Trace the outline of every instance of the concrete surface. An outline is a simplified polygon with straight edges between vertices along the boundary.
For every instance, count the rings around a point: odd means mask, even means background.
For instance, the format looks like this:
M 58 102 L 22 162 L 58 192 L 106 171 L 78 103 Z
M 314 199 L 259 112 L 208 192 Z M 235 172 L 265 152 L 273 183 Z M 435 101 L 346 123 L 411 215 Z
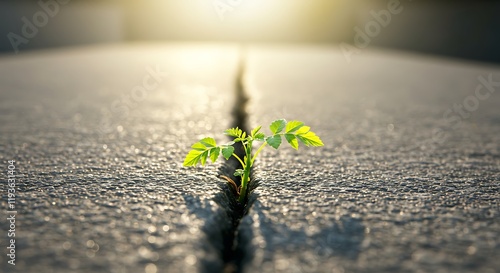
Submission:
M 251 196 L 249 214 L 244 217 L 238 230 L 237 245 L 246 272 L 495 272 L 500 266 L 499 174 L 500 148 L 499 87 L 495 86 L 487 99 L 478 99 L 474 109 L 460 114 L 453 112 L 453 104 L 471 103 L 482 77 L 500 81 L 500 68 L 491 66 L 389 52 L 364 51 L 349 65 L 336 47 L 254 47 L 249 49 L 247 82 L 250 123 L 267 125 L 277 118 L 304 120 L 324 140 L 325 148 L 265 150 L 257 162 L 255 176 L 261 183 Z M 15 159 L 19 177 L 16 205 L 16 267 L 7 264 L 7 192 L 2 191 L 0 218 L 1 272 L 223 272 L 225 266 L 221 254 L 231 232 L 231 212 L 223 185 L 216 177 L 224 161 L 202 168 L 187 169 L 180 166 L 190 145 L 204 136 L 216 136 L 217 141 L 227 141 L 219 133 L 232 125 L 232 109 L 236 99 L 234 88 L 238 50 L 234 46 L 181 44 L 159 45 L 137 44 L 34 52 L 0 59 L 0 160 L 6 173 L 8 160 Z M 148 70 L 159 70 L 169 74 L 160 76 Z M 490 91 L 484 87 L 478 94 L 482 97 Z
M 233 80 L 238 57 L 236 47 L 224 46 L 171 44 L 167 46 L 138 45 L 95 47 L 36 52 L 0 58 L 0 158 L 3 173 L 7 171 L 7 160 L 16 160 L 18 178 L 16 204 L 16 241 L 17 257 L 15 267 L 7 264 L 7 201 L 6 184 L 2 185 L 1 211 L 0 272 L 148 272 L 221 272 L 223 265 L 219 255 L 222 248 L 222 233 L 231 228 L 217 173 L 223 161 L 205 168 L 185 169 L 181 164 L 191 145 L 203 136 L 219 136 L 218 141 L 227 141 L 219 133 L 232 124 L 231 111 L 234 103 Z M 159 70 L 168 74 L 148 78 L 143 86 L 145 76 L 153 74 L 148 69 Z M 138 86 L 149 87 L 144 94 Z
M 251 125 L 269 125 L 274 119 L 302 120 L 324 140 L 325 148 L 300 148 L 299 153 L 289 147 L 276 151 L 268 148 L 256 164 L 260 185 L 253 193 L 253 206 L 240 225 L 240 240 L 246 240 L 247 258 L 246 272 L 497 272 L 500 268 L 500 212 L 499 208 L 500 154 L 500 83 L 493 89 L 489 97 L 474 104 L 475 89 L 481 82 L 478 78 L 491 76 L 495 82 L 500 82 L 500 67 L 495 67 L 393 52 L 365 51 L 349 65 L 340 51 L 326 47 L 254 47 L 250 52 L 247 85 L 252 96 L 250 112 Z M 460 114 L 455 113 L 443 118 L 444 113 L 456 103 L 461 104 L 465 100 L 468 105 L 467 118 L 457 118 Z M 484 87 L 479 94 L 484 97 L 489 91 Z

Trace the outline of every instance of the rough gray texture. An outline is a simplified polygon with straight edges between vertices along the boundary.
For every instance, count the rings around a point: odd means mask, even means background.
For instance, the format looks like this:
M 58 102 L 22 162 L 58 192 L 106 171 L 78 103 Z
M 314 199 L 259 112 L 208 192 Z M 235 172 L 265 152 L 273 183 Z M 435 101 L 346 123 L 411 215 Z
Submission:
M 301 119 L 323 138 L 326 146 L 322 148 L 266 150 L 258 162 L 256 175 L 262 182 L 251 197 L 252 207 L 240 226 L 239 245 L 245 252 L 246 272 L 494 272 L 500 268 L 499 211 L 500 118 L 497 107 L 500 97 L 497 90 L 466 118 L 449 123 L 442 119 L 444 111 L 474 94 L 480 75 L 500 81 L 500 68 L 391 53 L 365 51 L 349 66 L 339 51 L 328 48 L 279 47 L 251 50 L 247 84 L 251 99 L 250 123 L 267 125 L 275 118 Z M 180 165 L 191 144 L 203 136 L 217 136 L 232 123 L 236 51 L 233 47 L 179 45 L 165 46 L 115 46 L 41 52 L 0 58 L 0 159 L 6 172 L 6 160 L 15 159 L 19 176 L 17 202 L 17 266 L 7 265 L 6 255 L 0 255 L 0 272 L 222 272 L 223 265 L 219 254 L 231 226 L 226 195 L 215 178 L 222 162 L 200 169 L 185 169 Z M 169 74 L 144 98 L 129 105 L 117 102 L 143 84 L 148 67 L 157 67 Z M 7 221 L 1 220 L 0 246 L 6 246 Z M 2 190 L 0 218 L 6 219 L 6 195 Z M 447 138 L 442 144 L 436 130 L 440 127 Z
M 0 272 L 148 272 L 221 272 L 223 265 L 219 255 L 223 241 L 222 234 L 230 225 L 217 173 L 223 162 L 200 169 L 182 168 L 182 161 L 191 144 L 203 136 L 217 136 L 232 123 L 231 112 L 235 97 L 233 87 L 237 53 L 234 47 L 173 44 L 168 46 L 139 45 L 95 47 L 40 52 L 0 58 L 0 158 L 3 173 L 7 171 L 7 160 L 15 159 L 19 177 L 17 199 L 17 258 L 15 267 L 7 264 L 6 249 L 7 243 L 6 192 L 2 190 L 1 209 Z M 133 88 L 143 85 L 143 78 L 149 73 L 146 67 L 157 68 L 167 73 L 145 96 Z M 133 92 L 138 100 L 129 105 L 115 101 Z M 154 85 L 155 79 L 148 79 L 148 85 Z
M 296 119 L 306 122 L 324 140 L 325 148 L 301 148 L 297 153 L 290 147 L 276 152 L 269 148 L 256 163 L 261 184 L 254 192 L 254 205 L 240 226 L 243 240 L 252 238 L 246 247 L 248 254 L 246 272 L 498 272 L 500 265 L 500 213 L 499 209 L 500 153 L 500 86 L 476 107 L 467 118 L 444 121 L 443 114 L 449 108 L 474 94 L 481 75 L 487 78 L 491 74 L 495 82 L 500 82 L 500 68 L 449 60 L 366 50 L 351 64 L 347 63 L 340 51 L 330 48 L 277 47 L 273 48 L 253 48 L 250 53 L 247 85 L 253 99 L 250 109 L 252 125 L 267 125 L 277 118 Z M 442 128 L 441 134 L 434 133 L 435 128 Z

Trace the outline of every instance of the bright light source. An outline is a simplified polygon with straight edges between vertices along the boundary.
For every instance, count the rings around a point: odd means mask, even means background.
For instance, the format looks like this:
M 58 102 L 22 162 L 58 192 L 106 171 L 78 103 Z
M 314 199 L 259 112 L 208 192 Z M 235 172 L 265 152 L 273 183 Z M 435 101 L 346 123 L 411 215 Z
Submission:
M 307 1 L 303 0 L 186 0 L 181 1 L 163 0 L 145 0 L 135 4 L 132 9 L 130 29 L 134 38 L 141 39 L 211 40 L 252 41 L 266 41 L 281 40 L 295 41 L 306 40 L 314 34 L 320 31 L 330 36 L 338 35 L 339 31 L 346 25 L 344 21 L 349 21 L 349 13 L 346 14 L 345 4 L 347 0 Z M 340 3 L 344 3 L 344 9 L 337 8 Z

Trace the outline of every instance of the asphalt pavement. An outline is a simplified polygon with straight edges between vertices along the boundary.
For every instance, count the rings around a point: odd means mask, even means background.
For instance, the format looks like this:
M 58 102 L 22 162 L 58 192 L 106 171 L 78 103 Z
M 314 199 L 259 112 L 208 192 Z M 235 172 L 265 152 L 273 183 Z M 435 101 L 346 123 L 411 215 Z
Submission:
M 246 240 L 247 272 L 497 272 L 500 268 L 500 185 L 500 67 L 389 51 L 366 50 L 349 63 L 337 47 L 321 47 L 278 46 L 274 47 L 255 47 L 249 52 L 247 86 L 253 99 L 250 103 L 251 126 L 269 125 L 274 119 L 301 120 L 323 139 L 325 146 L 318 148 L 300 147 L 298 153 L 284 141 L 279 151 L 267 149 L 256 163 L 256 177 L 261 183 L 253 194 L 253 206 L 240 225 L 242 241 Z
M 206 136 L 214 136 L 219 143 L 228 140 L 220 133 L 235 123 L 233 107 L 239 103 L 235 88 L 240 52 L 235 45 L 171 43 L 115 45 L 34 51 L 0 58 L 0 159 L 4 173 L 8 172 L 9 160 L 15 160 L 16 179 L 15 266 L 10 265 L 8 231 L 10 227 L 7 191 L 3 190 L 0 205 L 0 244 L 4 250 L 0 256 L 0 272 L 147 272 L 228 272 L 238 266 L 241 272 L 497 272 L 500 267 L 500 171 L 500 67 L 462 61 L 390 51 L 367 49 L 349 63 L 337 46 L 252 46 L 247 48 L 245 62 L 245 90 L 249 98 L 247 115 L 249 126 L 268 125 L 275 119 L 301 120 L 323 139 L 325 147 L 307 148 L 302 145 L 298 152 L 283 143 L 279 151 L 267 148 L 256 162 L 253 178 L 260 185 L 251 193 L 246 214 L 235 231 L 233 226 L 235 215 L 227 187 L 217 176 L 225 166 L 223 160 L 205 167 L 183 168 L 182 162 L 191 144 Z M 234 246 L 234 256 L 226 258 L 229 248 Z
M 215 136 L 218 141 L 227 141 L 220 133 L 232 124 L 231 107 L 234 103 L 234 76 L 238 58 L 237 48 L 232 46 L 193 45 L 185 44 L 155 45 L 133 44 L 38 51 L 0 58 L 0 157 L 3 168 L 2 173 L 7 174 L 9 160 L 14 160 L 18 178 L 15 208 L 17 212 L 15 267 L 7 263 L 11 259 L 6 255 L 8 243 L 7 191 L 2 190 L 0 272 L 134 272 L 221 272 L 225 266 L 219 255 L 224 247 L 222 235 L 232 228 L 222 185 L 217 175 L 224 162 L 202 168 L 182 168 L 182 162 L 192 144 L 204 136 Z

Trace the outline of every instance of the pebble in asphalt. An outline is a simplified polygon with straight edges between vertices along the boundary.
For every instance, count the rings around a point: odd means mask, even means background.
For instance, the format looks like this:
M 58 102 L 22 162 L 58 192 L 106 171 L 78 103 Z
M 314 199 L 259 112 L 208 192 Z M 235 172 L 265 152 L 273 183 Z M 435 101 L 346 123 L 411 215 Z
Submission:
M 256 162 L 257 170 L 255 177 L 260 180 L 260 186 L 252 193 L 253 206 L 240 225 L 240 241 L 244 242 L 247 254 L 245 272 L 496 272 L 500 267 L 500 213 L 499 209 L 500 121 L 500 86 L 493 90 L 483 87 L 479 94 L 484 99 L 478 99 L 476 89 L 482 82 L 478 77 L 500 82 L 500 68 L 459 61 L 390 52 L 367 50 L 349 65 L 340 51 L 326 47 L 253 47 L 248 56 L 247 92 L 251 95 L 250 110 L 251 126 L 267 125 L 277 118 L 297 119 L 306 123 L 324 140 L 325 148 L 301 148 L 298 153 L 290 147 L 276 151 L 268 148 Z M 442 115 L 455 104 L 465 104 L 465 116 L 452 110 L 446 121 Z
M 238 56 L 237 48 L 229 46 L 174 44 L 164 46 L 138 45 L 106 46 L 31 52 L 0 58 L 0 160 L 7 171 L 6 161 L 14 159 L 18 177 L 16 203 L 17 216 L 16 229 L 16 267 L 9 265 L 5 254 L 0 255 L 0 272 L 147 272 L 222 272 L 223 265 L 219 255 L 223 240 L 221 231 L 229 227 L 226 206 L 217 173 L 223 162 L 200 169 L 183 168 L 182 163 L 190 145 L 203 136 L 217 136 L 217 141 L 228 141 L 219 134 L 232 124 L 231 107 L 234 103 L 234 77 Z M 0 227 L 5 233 L 0 236 L 0 246 L 7 246 L 6 195 L 2 193 Z

